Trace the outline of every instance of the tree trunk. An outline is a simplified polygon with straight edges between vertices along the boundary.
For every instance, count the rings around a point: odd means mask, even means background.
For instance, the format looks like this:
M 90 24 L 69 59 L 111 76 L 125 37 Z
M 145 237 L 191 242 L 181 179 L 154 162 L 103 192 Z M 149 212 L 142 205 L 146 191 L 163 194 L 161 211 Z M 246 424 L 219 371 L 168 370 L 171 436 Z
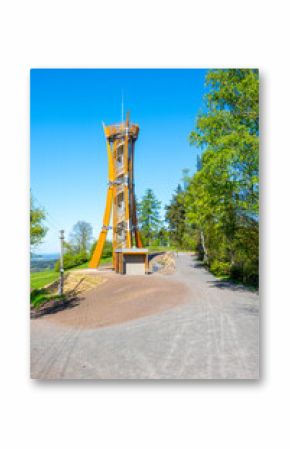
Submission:
M 201 243 L 203 250 L 204 254 L 203 261 L 206 265 L 208 262 L 208 254 L 207 249 L 205 245 L 205 241 L 204 234 L 202 230 L 200 230 L 200 235 Z

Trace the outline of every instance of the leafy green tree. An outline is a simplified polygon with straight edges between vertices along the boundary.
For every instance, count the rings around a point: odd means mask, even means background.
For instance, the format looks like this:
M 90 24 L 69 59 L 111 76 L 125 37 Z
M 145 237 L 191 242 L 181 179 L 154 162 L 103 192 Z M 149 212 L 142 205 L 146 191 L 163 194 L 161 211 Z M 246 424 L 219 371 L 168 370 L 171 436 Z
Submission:
M 88 261 L 92 237 L 92 227 L 89 223 L 82 221 L 78 221 L 73 227 L 72 233 L 70 235 L 70 242 L 64 242 L 64 269 L 67 269 L 78 266 Z M 60 261 L 58 260 L 55 265 L 55 271 L 59 271 Z
M 73 227 L 72 234 L 71 232 L 70 239 L 70 243 L 73 248 L 74 248 L 74 252 L 88 254 L 88 252 L 90 248 L 93 232 L 92 226 L 88 223 L 84 221 L 78 221 Z
M 150 246 L 157 237 L 157 236 L 161 222 L 160 216 L 161 204 L 157 199 L 152 189 L 147 189 L 144 195 L 141 200 L 138 204 L 137 208 L 138 212 L 138 221 L 143 243 L 146 246 Z
M 30 206 L 30 245 L 34 248 L 38 246 L 43 240 L 48 230 L 44 223 L 46 216 L 45 212 L 42 208 L 36 207 L 34 201 L 33 196 L 31 193 Z
M 208 72 L 206 82 L 209 92 L 205 97 L 206 113 L 200 114 L 197 121 L 197 126 L 190 136 L 191 143 L 207 150 L 202 156 L 202 165 L 205 161 L 211 164 L 211 170 L 209 174 L 214 174 L 217 181 L 223 184 L 226 178 L 231 185 L 234 199 L 238 206 L 241 214 L 258 217 L 259 181 L 258 175 L 259 163 L 259 100 L 259 90 L 258 71 L 249 69 L 231 69 L 229 70 L 213 70 Z
M 258 274 L 259 176 L 259 115 L 258 106 L 259 86 L 258 71 L 253 69 L 231 69 L 227 70 L 210 70 L 206 78 L 207 91 L 203 112 L 198 116 L 196 126 L 190 137 L 190 143 L 203 150 L 198 170 L 190 182 L 185 197 L 187 219 L 198 229 L 197 245 L 199 245 L 204 259 L 212 269 L 219 272 L 219 265 L 225 273 L 239 273 L 244 280 L 257 278 Z

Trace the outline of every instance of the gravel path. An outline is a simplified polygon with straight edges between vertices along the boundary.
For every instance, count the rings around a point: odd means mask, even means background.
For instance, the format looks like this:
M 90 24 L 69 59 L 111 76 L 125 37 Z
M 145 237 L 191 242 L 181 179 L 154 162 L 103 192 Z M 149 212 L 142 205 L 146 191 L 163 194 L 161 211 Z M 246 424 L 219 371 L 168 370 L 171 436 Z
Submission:
M 88 298 L 72 310 L 60 312 L 54 316 L 44 317 L 31 321 L 31 377 L 35 379 L 256 379 L 259 375 L 259 304 L 258 295 L 243 288 L 222 283 L 201 267 L 199 263 L 189 254 L 180 254 L 176 259 L 176 273 L 167 276 L 156 274 L 142 278 L 152 292 L 147 295 L 149 305 L 142 299 L 138 307 L 133 301 L 139 281 L 127 276 L 120 278 L 116 274 L 112 286 L 109 281 L 89 294 Z M 124 302 L 118 307 L 124 307 L 126 311 L 121 313 L 121 318 L 110 325 L 94 319 L 92 313 L 100 295 L 100 288 L 111 288 L 112 296 L 116 288 L 116 279 L 120 279 L 120 289 L 124 288 Z M 73 322 L 70 313 L 80 317 L 81 307 L 86 309 L 78 323 Z M 135 284 L 133 298 L 127 295 L 132 288 L 132 279 Z M 151 307 L 155 296 L 158 308 Z M 163 290 L 162 301 L 156 297 Z M 140 287 L 140 292 L 145 289 L 143 283 Z

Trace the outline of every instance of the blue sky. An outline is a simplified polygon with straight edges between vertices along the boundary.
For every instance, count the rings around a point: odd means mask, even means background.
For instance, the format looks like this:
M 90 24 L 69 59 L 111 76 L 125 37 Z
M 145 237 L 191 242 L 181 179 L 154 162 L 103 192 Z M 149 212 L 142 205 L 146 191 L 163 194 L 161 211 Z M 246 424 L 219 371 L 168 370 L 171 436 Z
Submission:
M 49 231 L 38 251 L 47 253 L 59 251 L 58 230 L 64 228 L 67 237 L 77 220 L 84 220 L 92 224 L 96 238 L 101 227 L 107 186 L 107 159 L 105 141 L 102 128 L 102 120 L 107 124 L 119 122 L 121 118 L 121 99 L 123 90 L 125 111 L 130 111 L 131 121 L 140 125 L 140 132 L 135 151 L 135 184 L 137 198 L 141 198 L 146 188 L 152 188 L 163 207 L 168 203 L 182 176 L 182 169 L 189 168 L 194 173 L 196 165 L 196 150 L 189 145 L 188 136 L 194 125 L 196 115 L 202 106 L 202 100 L 206 70 L 197 69 L 32 69 L 31 77 L 31 188 L 36 200 L 36 204 L 44 207 L 47 213 L 47 224 Z

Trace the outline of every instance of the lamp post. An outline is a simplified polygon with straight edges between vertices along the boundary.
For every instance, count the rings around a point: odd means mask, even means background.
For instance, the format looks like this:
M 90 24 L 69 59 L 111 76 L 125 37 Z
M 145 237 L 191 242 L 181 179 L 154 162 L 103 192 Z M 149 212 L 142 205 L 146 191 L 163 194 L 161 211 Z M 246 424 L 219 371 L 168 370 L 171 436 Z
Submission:
M 64 230 L 60 230 L 60 276 L 59 291 L 59 295 L 63 295 L 64 279 L 64 270 L 63 263 L 64 245 Z

